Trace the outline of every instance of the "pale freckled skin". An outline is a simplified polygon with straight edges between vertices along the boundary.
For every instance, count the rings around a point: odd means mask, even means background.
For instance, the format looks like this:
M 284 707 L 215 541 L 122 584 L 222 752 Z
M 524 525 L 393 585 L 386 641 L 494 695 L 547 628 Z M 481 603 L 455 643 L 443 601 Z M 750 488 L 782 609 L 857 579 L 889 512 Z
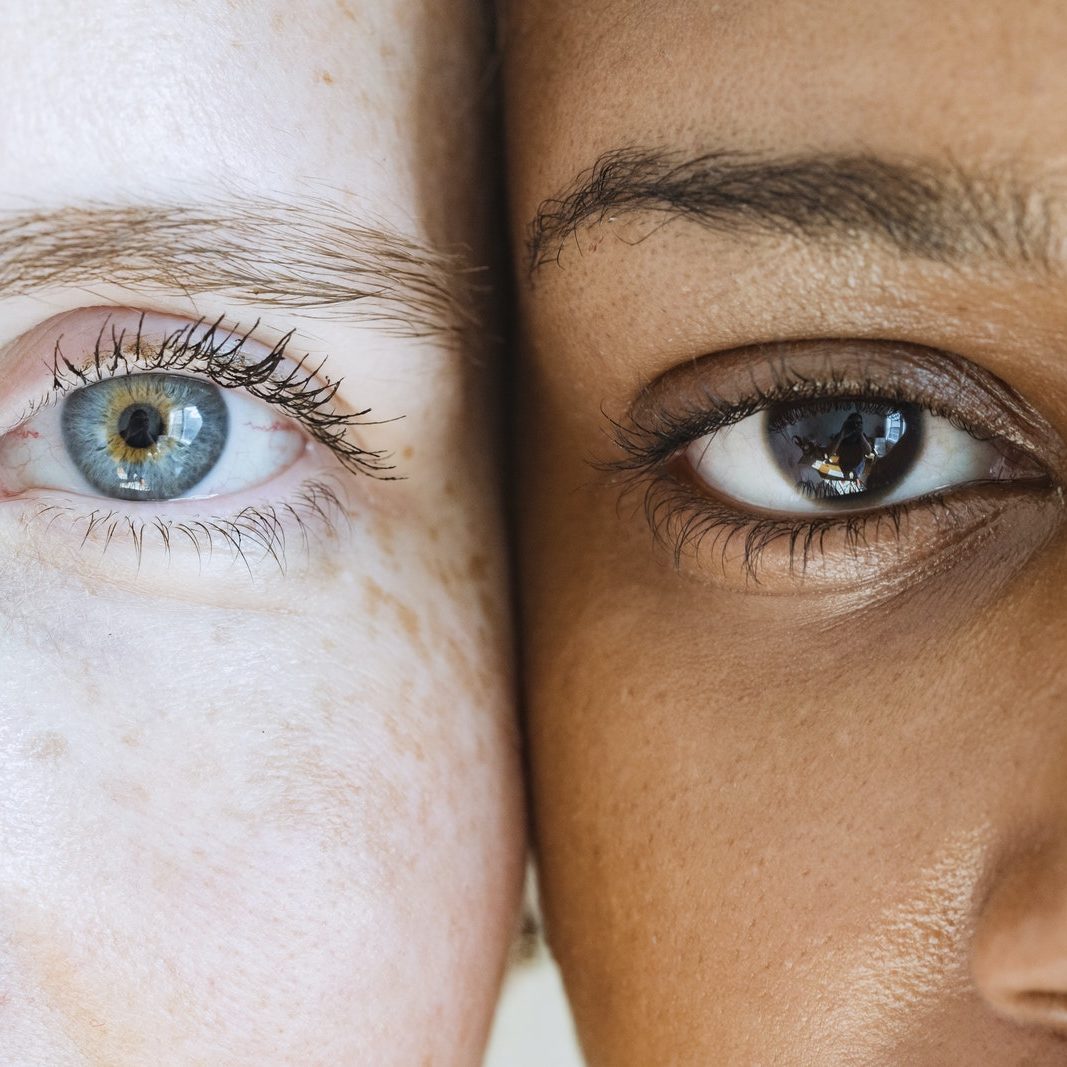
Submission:
M 287 525 L 279 557 L 217 541 L 201 555 L 178 537 L 168 547 L 88 532 L 76 517 L 98 505 L 66 490 L 75 519 L 22 514 L 22 500 L 0 499 L 0 745 L 4 802 L 0 888 L 1 1061 L 28 1067 L 182 1067 L 226 1062 L 227 1067 L 478 1067 L 519 906 L 525 845 L 501 511 L 492 427 L 495 358 L 474 327 L 463 337 L 403 337 L 347 307 L 258 306 L 256 293 L 198 292 L 178 276 L 150 286 L 97 279 L 27 295 L 0 294 L 0 409 L 20 410 L 50 385 L 36 376 L 54 349 L 47 321 L 100 308 L 252 324 L 274 339 L 294 329 L 294 349 L 345 383 L 337 403 L 373 413 L 358 438 L 397 465 L 395 482 L 346 471 L 323 447 L 307 448 L 300 459 L 338 489 L 332 515 Z M 11 120 L 0 134 L 0 209 L 228 201 L 321 199 L 323 212 L 396 231 L 419 246 L 468 249 L 472 266 L 489 261 L 487 107 L 482 76 L 490 39 L 484 8 L 465 2 L 375 3 L 140 5 L 123 1 L 71 15 L 63 4 L 5 11 L 0 82 Z M 98 60 L 107 41 L 138 40 L 139 61 L 118 92 Z M 166 501 L 168 515 L 228 517 L 248 494 L 222 502 Z M 291 473 L 269 470 L 253 492 L 282 508 L 292 497 Z M 277 408 L 254 427 L 279 429 Z
M 28 747 L 28 754 L 34 759 L 47 761 L 60 759 L 69 753 L 69 744 L 66 738 L 62 734 L 46 731 L 34 737 Z

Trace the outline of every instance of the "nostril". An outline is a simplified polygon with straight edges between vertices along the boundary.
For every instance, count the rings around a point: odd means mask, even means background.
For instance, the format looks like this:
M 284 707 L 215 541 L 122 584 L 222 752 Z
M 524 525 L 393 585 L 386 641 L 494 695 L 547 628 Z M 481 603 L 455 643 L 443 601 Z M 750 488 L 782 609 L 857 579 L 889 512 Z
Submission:
M 1019 1023 L 1043 1028 L 1067 1039 L 1067 836 L 1049 845 L 1022 853 L 1000 872 L 978 915 L 971 948 L 971 969 L 976 988 L 991 1008 Z
M 1039 990 L 1024 990 L 1010 996 L 1009 999 L 1014 1001 L 1017 1013 L 1048 1025 L 1067 1026 L 1067 992 Z

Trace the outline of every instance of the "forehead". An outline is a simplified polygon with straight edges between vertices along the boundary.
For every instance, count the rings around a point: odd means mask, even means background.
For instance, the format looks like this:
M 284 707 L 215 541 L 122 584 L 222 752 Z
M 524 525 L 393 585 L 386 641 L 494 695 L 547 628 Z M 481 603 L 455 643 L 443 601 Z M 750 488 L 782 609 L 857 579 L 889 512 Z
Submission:
M 1062 155 L 1067 145 L 1067 17 L 1067 1 L 1052 0 L 1007 5 L 994 0 L 894 0 L 876 4 L 858 0 L 757 0 L 567 3 L 560 0 L 519 4 L 512 39 L 511 93 L 520 103 L 512 149 L 522 161 L 516 171 L 534 198 L 570 179 L 573 169 L 622 144 L 650 144 L 702 150 L 724 146 L 745 151 L 857 150 L 934 155 L 949 153 L 969 159 L 1034 158 L 1043 162 Z

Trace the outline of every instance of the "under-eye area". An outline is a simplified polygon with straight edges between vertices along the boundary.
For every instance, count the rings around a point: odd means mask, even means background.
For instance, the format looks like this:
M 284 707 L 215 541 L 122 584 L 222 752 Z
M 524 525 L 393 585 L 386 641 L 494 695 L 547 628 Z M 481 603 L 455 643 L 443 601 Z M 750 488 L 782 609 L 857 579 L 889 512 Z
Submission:
M 341 382 L 327 377 L 323 360 L 313 364 L 290 351 L 291 333 L 271 345 L 254 338 L 257 329 L 105 308 L 87 308 L 57 317 L 16 340 L 2 355 L 10 380 L 22 386 L 0 400 L 0 518 L 12 517 L 29 538 L 65 536 L 80 548 L 110 552 L 125 543 L 141 566 L 149 552 L 187 552 L 202 564 L 206 557 L 230 559 L 249 571 L 262 562 L 284 571 L 290 549 L 310 550 L 314 534 L 332 534 L 345 514 L 348 484 L 358 478 L 392 479 L 400 476 L 387 455 L 371 446 L 374 425 L 368 409 L 345 406 L 340 397 Z
M 773 590 L 775 581 L 850 584 L 957 550 L 976 535 L 995 533 L 995 523 L 1021 499 L 1044 501 L 1058 513 L 1067 448 L 1050 424 L 1010 387 L 974 363 L 950 353 L 902 342 L 829 339 L 755 345 L 710 355 L 672 369 L 640 392 L 627 413 L 611 423 L 616 455 L 599 464 L 628 497 L 636 493 L 656 539 L 671 551 L 676 564 Z

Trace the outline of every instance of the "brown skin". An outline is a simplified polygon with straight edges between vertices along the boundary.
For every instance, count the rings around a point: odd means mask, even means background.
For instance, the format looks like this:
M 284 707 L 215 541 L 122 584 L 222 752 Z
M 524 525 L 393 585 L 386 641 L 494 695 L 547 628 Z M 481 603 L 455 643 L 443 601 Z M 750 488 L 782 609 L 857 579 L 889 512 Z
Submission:
M 591 1065 L 1056 1065 L 1067 1056 L 1067 674 L 1062 482 L 1067 476 L 1067 317 L 1056 237 L 1049 267 L 970 256 L 950 265 L 873 240 L 840 243 L 716 233 L 696 224 L 637 215 L 585 227 L 531 277 L 517 241 L 524 348 L 521 538 L 529 742 L 537 841 L 550 933 Z M 571 3 L 544 0 L 517 6 L 508 23 L 507 110 L 512 229 L 520 236 L 537 209 L 606 151 L 629 146 L 676 148 L 685 156 L 722 148 L 759 154 L 858 153 L 1011 168 L 1047 197 L 1056 234 L 1067 149 L 1067 4 L 929 3 Z M 946 534 L 930 514 L 913 514 L 898 537 L 880 527 L 857 561 L 833 537 L 806 577 L 791 573 L 780 545 L 765 554 L 758 587 L 746 577 L 737 552 L 706 541 L 672 559 L 680 507 L 673 497 L 657 544 L 640 501 L 589 462 L 619 459 L 605 415 L 624 420 L 648 382 L 714 379 L 714 357 L 692 369 L 689 360 L 764 342 L 880 338 L 954 353 L 1009 385 L 1050 475 L 1043 486 L 987 487 L 969 495 L 966 523 Z M 928 358 L 934 394 L 946 362 Z

